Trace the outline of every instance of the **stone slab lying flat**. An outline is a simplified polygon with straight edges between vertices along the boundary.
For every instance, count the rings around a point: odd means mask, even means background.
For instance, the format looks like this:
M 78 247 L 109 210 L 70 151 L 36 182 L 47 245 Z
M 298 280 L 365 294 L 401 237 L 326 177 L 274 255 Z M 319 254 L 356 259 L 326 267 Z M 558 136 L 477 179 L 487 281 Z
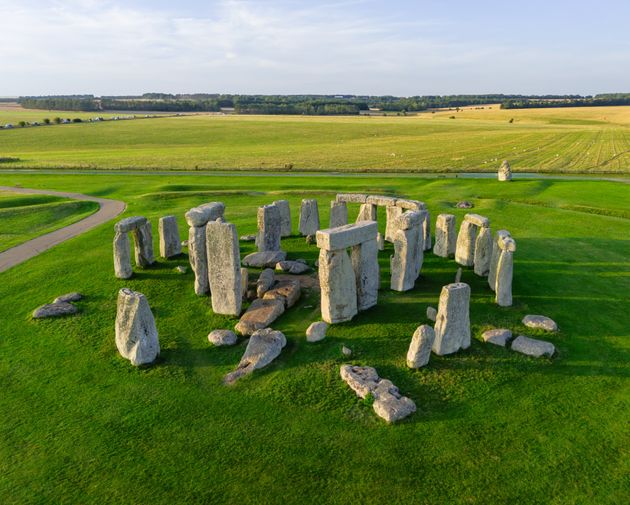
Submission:
M 307 264 L 299 261 L 285 260 L 277 263 L 275 267 L 276 271 L 292 274 L 298 275 L 306 272 L 311 269 Z
M 66 302 L 55 302 L 57 303 L 48 304 L 41 306 L 34 311 L 32 315 L 33 319 L 40 319 L 53 317 L 57 317 L 76 314 L 78 312 L 78 308 L 70 303 Z
M 77 292 L 72 292 L 60 296 L 56 298 L 53 302 L 54 305 L 54 303 L 65 302 L 75 302 L 80 300 L 84 297 L 81 293 Z
M 555 321 L 545 316 L 539 315 L 527 315 L 523 318 L 522 323 L 529 328 L 546 330 L 547 331 L 554 332 L 558 330 L 558 327 Z
M 300 296 L 301 290 L 300 282 L 297 280 L 283 280 L 278 282 L 269 290 L 264 294 L 263 299 L 266 300 L 279 300 L 283 302 L 285 308 L 290 308 L 296 303 Z
M 363 221 L 356 223 L 330 229 L 320 230 L 316 232 L 317 246 L 321 249 L 332 251 L 343 249 L 371 240 L 376 239 L 378 231 L 378 224 L 373 221 Z
M 248 344 L 236 370 L 226 375 L 224 379 L 224 383 L 229 384 L 233 383 L 242 376 L 252 373 L 254 370 L 262 368 L 266 366 L 274 360 L 279 355 L 286 344 L 286 336 L 281 332 L 267 328 L 255 331 L 249 340 Z
M 251 335 L 257 330 L 266 328 L 285 312 L 285 302 L 281 299 L 255 299 L 235 327 L 236 331 L 245 336 Z
M 322 321 L 312 323 L 307 329 L 306 332 L 306 340 L 309 342 L 317 342 L 323 340 L 326 336 L 326 334 L 329 324 L 323 321 Z
M 555 352 L 555 346 L 549 342 L 543 341 L 520 335 L 514 340 L 511 347 L 512 350 L 534 357 L 539 357 L 546 356 L 551 357 Z
M 282 251 L 267 251 L 261 252 L 252 253 L 244 257 L 241 263 L 245 266 L 260 268 L 274 268 L 277 263 L 286 259 L 286 252 Z
M 512 332 L 507 329 L 493 329 L 485 331 L 482 335 L 482 338 L 484 342 L 490 343 L 504 347 L 505 347 L 508 341 L 512 339 Z
M 230 330 L 223 329 L 213 330 L 213 331 L 209 333 L 208 338 L 209 342 L 216 346 L 230 346 L 236 344 L 237 340 L 236 334 Z

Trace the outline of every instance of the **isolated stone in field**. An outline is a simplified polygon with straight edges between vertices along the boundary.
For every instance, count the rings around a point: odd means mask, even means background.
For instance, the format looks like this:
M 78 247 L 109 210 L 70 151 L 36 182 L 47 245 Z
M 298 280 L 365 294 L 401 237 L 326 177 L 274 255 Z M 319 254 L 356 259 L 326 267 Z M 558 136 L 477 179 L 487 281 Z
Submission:
M 169 258 L 179 255 L 181 252 L 181 242 L 177 222 L 175 216 L 170 215 L 170 216 L 161 217 L 159 221 L 159 245 L 161 258 Z
M 331 201 L 330 213 L 329 222 L 329 227 L 332 228 L 348 224 L 348 211 L 347 206 L 345 202 Z
M 313 199 L 303 199 L 301 205 L 299 227 L 299 231 L 303 236 L 314 235 L 320 227 L 318 204 L 317 200 Z
M 477 231 L 478 227 L 470 221 L 463 221 L 460 228 L 456 244 L 455 261 L 461 265 L 466 266 L 473 266 L 474 262 L 474 251 Z
M 270 269 L 264 269 L 260 274 L 257 280 L 257 294 L 260 299 L 272 286 L 275 282 L 275 277 L 274 270 Z
M 125 358 L 130 360 L 133 365 L 143 365 L 151 363 L 158 357 L 160 350 L 157 330 L 154 318 L 146 298 L 142 293 L 136 292 L 124 287 L 119 291 L 117 303 L 117 313 L 115 325 L 116 345 L 121 355 Z
M 231 384 L 243 376 L 252 373 L 254 370 L 262 368 L 268 365 L 279 355 L 286 344 L 286 336 L 281 332 L 268 328 L 255 331 L 251 336 L 245 351 L 240 361 L 236 370 L 226 375 L 224 379 L 224 383 Z
M 413 413 L 416 409 L 415 403 L 410 399 L 401 395 L 397 387 L 390 381 L 386 379 L 381 379 L 374 368 L 348 365 L 343 365 L 340 369 L 341 378 L 347 383 L 357 396 L 364 399 L 370 395 L 374 398 L 373 409 L 378 416 L 384 419 L 389 423 L 395 422 Z
M 349 348 L 345 346 L 342 346 L 341 352 L 342 350 L 342 355 L 346 357 L 350 357 L 352 354 L 352 350 Z
M 522 323 L 529 328 L 540 329 L 551 332 L 554 332 L 558 330 L 558 327 L 555 321 L 545 316 L 539 315 L 527 315 L 523 318 Z
M 262 252 L 252 253 L 244 257 L 242 261 L 243 265 L 250 267 L 261 268 L 274 268 L 277 263 L 286 259 L 286 252 L 282 251 L 268 251 Z
M 455 227 L 456 219 L 454 215 L 450 214 L 439 214 L 436 221 L 435 238 L 435 244 L 433 248 L 434 254 L 441 257 L 447 258 L 455 254 L 456 244 L 456 231 Z
M 224 222 L 217 220 L 208 223 L 206 227 L 206 243 L 208 266 L 208 273 L 211 295 L 212 310 L 215 314 L 232 315 L 237 316 L 241 313 L 242 299 L 242 283 L 238 235 L 234 224 Z
M 508 161 L 504 159 L 498 171 L 498 180 L 501 181 L 510 181 L 512 178 L 512 173 L 511 168 Z
M 223 329 L 219 329 L 213 331 L 209 333 L 208 338 L 209 342 L 216 346 L 230 346 L 236 344 L 237 340 L 236 334 L 230 330 Z
M 281 216 L 278 207 L 274 204 L 259 207 L 257 217 L 258 228 L 257 245 L 259 252 L 272 251 L 279 251 L 281 239 Z
M 245 336 L 250 335 L 260 329 L 266 328 L 285 312 L 285 302 L 281 299 L 257 299 L 252 302 L 235 327 L 236 331 Z
M 286 260 L 277 263 L 275 269 L 281 272 L 293 274 L 301 274 L 307 272 L 310 268 L 308 265 L 299 261 Z
M 484 342 L 490 343 L 504 347 L 505 347 L 508 341 L 512 339 L 512 332 L 507 329 L 493 329 L 485 331 L 482 335 L 482 338 Z
M 409 347 L 406 360 L 408 368 L 419 368 L 428 364 L 430 359 L 430 355 L 435 337 L 434 329 L 428 325 L 421 325 L 416 329 Z
M 320 321 L 312 323 L 307 329 L 306 332 L 306 340 L 309 342 L 317 342 L 322 340 L 326 337 L 326 333 L 329 325 L 326 322 Z
M 456 208 L 465 209 L 469 209 L 474 207 L 474 206 L 471 202 L 467 201 L 461 201 L 456 204 Z
M 55 317 L 77 314 L 78 308 L 74 305 L 68 302 L 56 302 L 51 304 L 46 304 L 37 308 L 33 313 L 32 316 L 35 319 Z
M 475 243 L 474 259 L 473 259 L 475 275 L 484 276 L 488 274 L 490 267 L 493 243 L 492 240 L 492 235 L 489 227 L 481 227 L 479 229 Z
M 426 315 L 428 319 L 434 322 L 436 321 L 437 315 L 437 309 L 433 307 L 429 306 L 426 310 Z
M 273 202 L 274 205 L 276 205 L 280 213 L 281 227 L 281 237 L 287 237 L 291 235 L 292 231 L 292 227 L 290 207 L 288 200 L 278 200 Z
M 359 212 L 356 222 L 369 221 L 377 221 L 377 206 L 373 204 L 361 204 Z
M 520 335 L 512 342 L 511 349 L 529 356 L 536 357 L 546 356 L 551 357 L 555 352 L 555 346 L 548 342 L 527 337 Z
M 187 272 L 187 268 L 184 266 L 178 265 L 180 266 L 175 267 L 175 271 L 180 274 L 184 274 Z
M 454 283 L 443 287 L 440 297 L 436 322 L 435 327 L 435 340 L 433 346 L 433 352 L 439 355 L 451 354 L 461 349 L 467 349 L 470 345 L 470 321 L 469 314 L 470 292 L 470 286 L 464 283 Z
M 55 303 L 66 302 L 73 302 L 80 301 L 83 297 L 82 293 L 76 292 L 72 292 L 60 296 L 54 299 L 52 303 L 55 304 Z

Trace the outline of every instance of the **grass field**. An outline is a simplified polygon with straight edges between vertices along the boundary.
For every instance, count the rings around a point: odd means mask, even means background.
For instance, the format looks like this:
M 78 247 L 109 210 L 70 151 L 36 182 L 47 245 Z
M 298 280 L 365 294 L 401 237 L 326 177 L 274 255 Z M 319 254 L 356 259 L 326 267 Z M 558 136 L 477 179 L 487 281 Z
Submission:
M 0 191 L 0 252 L 24 242 L 30 239 L 68 225 L 81 219 L 98 210 L 98 204 L 94 202 L 80 201 L 74 201 L 69 199 L 42 195 L 28 195 L 28 196 Z
M 515 171 L 537 172 L 630 173 L 630 107 L 608 107 L 516 110 L 501 110 L 495 105 L 490 108 L 428 113 L 407 117 L 206 116 L 202 115 L 152 119 L 148 121 L 132 121 L 66 125 L 58 128 L 32 128 L 0 131 L 0 157 L 19 158 L 20 162 L 4 163 L 0 167 L 208 170 L 223 169 L 257 169 L 276 170 L 291 167 L 295 170 L 386 171 L 444 172 L 449 171 L 496 171 L 502 159 L 509 159 Z M 15 119 L 17 111 L 0 112 L 0 125 L 6 113 Z M 44 112 L 22 111 L 30 117 Z
M 242 235 L 255 232 L 257 206 L 285 196 L 291 202 L 295 231 L 299 201 L 306 196 L 319 199 L 323 223 L 328 220 L 328 203 L 338 191 L 370 191 L 426 200 L 433 217 L 445 210 L 463 216 L 452 204 L 464 198 L 475 202 L 475 211 L 490 217 L 494 229 L 507 228 L 516 239 L 514 308 L 498 308 L 485 281 L 466 269 L 462 278 L 472 286 L 471 319 L 474 338 L 470 350 L 445 357 L 433 356 L 427 368 L 413 372 L 405 367 L 405 354 L 415 327 L 424 322 L 427 305 L 436 305 L 441 286 L 452 281 L 458 265 L 427 253 L 422 274 L 413 292 L 394 293 L 387 290 L 391 245 L 380 255 L 383 283 L 378 306 L 343 324 L 333 326 L 324 342 L 307 345 L 303 331 L 319 317 L 317 295 L 311 291 L 273 326 L 287 334 L 288 345 L 274 364 L 228 388 L 220 379 L 237 364 L 246 344 L 242 341 L 233 348 L 211 348 L 205 336 L 213 329 L 233 326 L 235 319 L 212 315 L 207 298 L 194 296 L 192 273 L 177 274 L 173 267 L 187 264 L 187 256 L 164 261 L 124 282 L 113 277 L 112 254 L 113 223 L 105 224 L 0 275 L 0 384 L 0 495 L 3 503 L 184 503 L 301 504 L 310 503 L 621 504 L 630 501 L 629 461 L 630 367 L 630 202 L 627 184 L 591 181 L 519 180 L 509 184 L 486 180 L 356 177 L 254 177 L 234 175 L 222 177 L 135 175 L 50 175 L 2 174 L 0 184 L 80 192 L 127 201 L 127 214 L 150 217 L 157 237 L 157 217 L 174 213 L 185 236 L 184 211 L 205 201 L 224 200 L 227 217 Z M 146 294 L 156 318 L 163 354 L 154 367 L 137 370 L 118 356 L 113 338 L 117 291 L 125 285 Z M 399 425 L 388 426 L 338 378 L 343 343 L 354 350 L 353 363 L 373 365 L 416 402 L 419 411 Z M 532 359 L 478 341 L 482 330 L 498 325 L 554 342 L 558 354 L 552 359 Z M 77 289 L 85 294 L 78 317 L 33 322 L 29 312 L 58 295 Z M 525 313 L 545 314 L 557 320 L 561 331 L 553 336 L 527 330 L 519 322 Z M 291 258 L 317 259 L 317 248 L 296 237 L 282 241 Z M 289 119 L 231 118 L 206 125 L 257 126 L 260 121 L 283 125 Z M 293 125 L 329 127 L 330 120 L 290 119 Z M 178 125 L 172 132 L 197 123 L 187 120 L 160 123 Z M 335 125 L 357 125 L 356 120 L 334 120 Z M 242 255 L 252 251 L 252 244 L 241 244 Z M 107 125 L 93 125 L 83 131 L 90 132 Z

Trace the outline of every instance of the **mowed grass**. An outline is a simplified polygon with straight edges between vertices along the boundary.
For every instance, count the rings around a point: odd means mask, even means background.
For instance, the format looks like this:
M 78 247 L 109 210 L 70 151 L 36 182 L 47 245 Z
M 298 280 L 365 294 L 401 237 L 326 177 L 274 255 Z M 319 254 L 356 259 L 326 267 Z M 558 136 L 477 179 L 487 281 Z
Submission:
M 43 195 L 25 195 L 0 191 L 0 252 L 15 246 L 33 238 L 71 224 L 97 211 L 99 207 L 96 202 L 76 201 L 69 199 Z
M 628 173 L 630 168 L 630 107 L 610 107 L 516 110 L 501 110 L 494 104 L 483 109 L 470 108 L 454 111 L 429 112 L 409 117 L 214 116 L 200 115 L 130 121 L 64 125 L 60 128 L 37 128 L 0 131 L 0 157 L 19 158 L 19 162 L 6 163 L 7 167 L 200 170 L 235 169 L 278 170 L 401 171 L 425 172 L 496 171 L 502 159 L 509 159 L 515 171 L 535 172 Z
M 145 215 L 152 221 L 156 237 L 159 216 L 175 214 L 185 238 L 184 211 L 200 203 L 216 200 L 226 202 L 226 218 L 236 224 L 239 235 L 255 232 L 257 206 L 282 198 L 290 199 L 295 232 L 300 199 L 318 198 L 323 223 L 327 223 L 329 202 L 339 190 L 378 192 L 425 200 L 432 214 L 453 212 L 460 222 L 465 211 L 452 207 L 460 199 L 472 200 L 476 211 L 490 217 L 493 229 L 509 229 L 516 238 L 514 308 L 497 308 L 486 281 L 465 268 L 463 280 L 472 286 L 471 316 L 473 339 L 471 349 L 446 357 L 433 357 L 425 369 L 413 371 L 405 367 L 405 355 L 414 329 L 426 321 L 426 306 L 436 306 L 441 286 L 452 281 L 458 265 L 428 253 L 414 291 L 397 294 L 388 290 L 390 244 L 380 255 L 383 282 L 378 305 L 348 323 L 332 326 L 324 342 L 306 344 L 304 330 L 319 317 L 317 293 L 306 290 L 300 302 L 272 325 L 287 335 L 288 345 L 269 367 L 226 388 L 220 380 L 237 365 L 247 343 L 241 339 L 234 348 L 212 348 L 205 337 L 211 329 L 233 327 L 236 319 L 212 314 L 208 298 L 193 295 L 193 273 L 177 274 L 174 266 L 187 264 L 187 255 L 157 264 L 126 281 L 114 279 L 111 254 L 114 223 L 105 224 L 0 275 L 1 308 L 0 353 L 0 493 L 3 503 L 270 503 L 385 503 L 389 504 L 426 503 L 619 504 L 628 502 L 630 367 L 630 202 L 627 185 L 609 182 L 456 180 L 337 177 L 214 177 L 130 175 L 3 175 L 1 183 L 88 193 L 127 201 L 126 215 Z M 126 286 L 146 293 L 157 321 L 162 351 L 158 364 L 138 370 L 118 356 L 113 338 L 117 290 Z M 419 411 L 398 425 L 388 426 L 339 379 L 339 366 L 347 361 L 374 366 L 416 402 Z M 496 326 L 552 341 L 558 350 L 554 359 L 533 359 L 479 341 L 481 331 Z M 30 320 L 31 309 L 74 289 L 86 294 L 77 317 L 43 321 Z M 549 315 L 559 323 L 560 333 L 549 335 L 524 328 L 519 321 L 528 313 Z M 317 259 L 318 250 L 297 236 L 282 241 L 291 258 Z M 342 344 L 354 350 L 350 361 L 341 356 Z M 252 244 L 241 244 L 242 255 L 254 250 Z

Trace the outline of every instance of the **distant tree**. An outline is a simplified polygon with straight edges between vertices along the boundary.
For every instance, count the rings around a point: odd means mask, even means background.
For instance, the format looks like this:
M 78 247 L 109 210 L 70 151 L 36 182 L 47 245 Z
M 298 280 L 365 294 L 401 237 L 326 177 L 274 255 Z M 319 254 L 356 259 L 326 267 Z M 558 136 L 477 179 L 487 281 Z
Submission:
M 80 118 L 75 118 L 71 121 L 74 123 L 81 123 L 82 121 L 82 119 Z
M 55 117 L 53 120 L 55 124 L 60 124 L 62 120 L 61 119 L 60 117 Z
M 49 118 L 45 118 L 44 120 L 43 118 L 43 123 L 47 125 L 51 124 L 51 120 Z
M 513 123 L 514 122 L 514 118 L 511 118 L 509 121 L 509 123 Z
M 18 125 L 22 128 L 26 127 L 27 123 L 24 121 L 20 121 L 19 120 Z

